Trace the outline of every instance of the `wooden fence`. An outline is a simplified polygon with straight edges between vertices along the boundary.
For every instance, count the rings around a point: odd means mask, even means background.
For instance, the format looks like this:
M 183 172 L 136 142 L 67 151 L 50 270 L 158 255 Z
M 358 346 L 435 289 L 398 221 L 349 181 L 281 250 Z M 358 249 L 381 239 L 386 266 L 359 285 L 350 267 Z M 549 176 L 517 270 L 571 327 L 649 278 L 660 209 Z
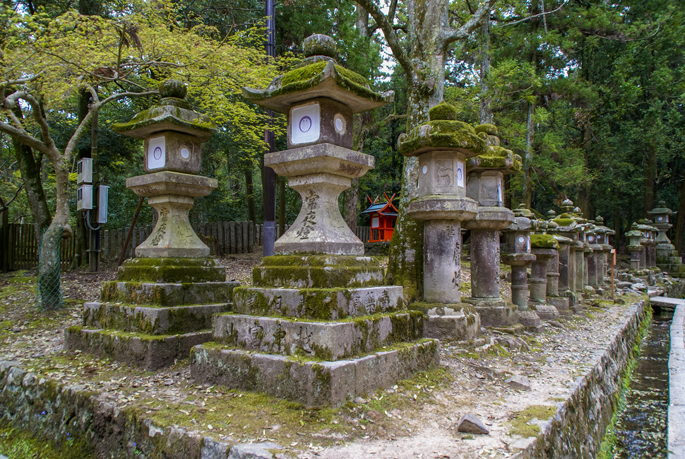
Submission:
M 222 254 L 250 253 L 263 244 L 263 225 L 250 222 L 216 222 L 192 225 L 197 234 L 208 237 L 213 239 L 205 238 L 205 242 L 214 243 Z M 0 271 L 27 269 L 35 268 L 38 263 L 38 249 L 34 226 L 30 224 L 10 224 L 5 227 L 0 227 Z M 117 260 L 121 253 L 129 228 L 102 230 L 101 241 L 101 258 L 103 262 L 113 262 Z M 67 270 L 72 265 L 76 250 L 76 238 L 62 239 L 60 256 L 63 270 Z M 140 225 L 135 227 L 126 254 L 127 258 L 133 257 L 135 248 L 147 238 L 153 227 Z M 370 235 L 370 227 L 358 226 L 355 234 L 364 242 L 368 242 Z M 278 224 L 276 226 L 276 239 L 280 237 Z
M 33 224 L 9 224 L 5 227 L 0 228 L 0 271 L 4 271 L 28 269 L 35 268 L 38 264 L 38 245 L 35 232 L 35 228 Z M 71 266 L 76 250 L 76 239 L 72 237 L 67 239 L 62 239 L 60 250 L 60 258 L 62 269 L 65 270 Z

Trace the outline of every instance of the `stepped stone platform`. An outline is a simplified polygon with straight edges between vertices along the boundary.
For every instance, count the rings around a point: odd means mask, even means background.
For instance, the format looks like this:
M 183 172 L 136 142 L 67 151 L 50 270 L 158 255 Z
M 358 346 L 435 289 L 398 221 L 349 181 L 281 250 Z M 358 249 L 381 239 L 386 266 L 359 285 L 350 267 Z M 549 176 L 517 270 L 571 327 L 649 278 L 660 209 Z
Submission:
M 212 315 L 232 310 L 232 292 L 239 284 L 235 282 L 221 282 L 221 275 L 225 280 L 225 268 L 216 260 L 205 258 L 165 258 L 161 259 L 139 258 L 126 261 L 119 269 L 116 281 L 104 283 L 101 292 L 102 302 L 85 302 L 83 312 L 83 325 L 71 327 L 66 331 L 65 350 L 79 349 L 92 354 L 108 357 L 150 370 L 161 368 L 189 356 L 192 347 L 211 340 Z
M 239 287 L 234 290 L 234 306 L 232 312 L 215 315 L 213 323 L 213 341 L 194 347 L 191 356 L 191 375 L 198 382 L 263 392 L 309 405 L 338 405 L 349 399 L 392 385 L 399 379 L 410 377 L 414 372 L 427 369 L 439 363 L 439 345 L 436 340 L 424 339 L 425 318 L 422 312 L 404 309 L 401 286 L 381 286 L 383 272 L 379 259 L 373 257 L 340 255 L 284 255 L 267 257 L 253 271 L 254 287 Z M 344 288 L 332 288 L 335 284 L 351 286 Z

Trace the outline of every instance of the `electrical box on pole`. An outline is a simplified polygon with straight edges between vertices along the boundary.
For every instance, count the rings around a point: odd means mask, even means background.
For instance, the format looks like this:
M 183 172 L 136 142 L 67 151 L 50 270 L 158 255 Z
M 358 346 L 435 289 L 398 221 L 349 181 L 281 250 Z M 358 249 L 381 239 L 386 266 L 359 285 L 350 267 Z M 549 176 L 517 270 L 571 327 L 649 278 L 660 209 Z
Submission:
M 98 203 L 97 212 L 98 210 L 97 223 L 102 224 L 107 223 L 108 211 L 108 194 L 109 186 L 101 185 L 100 184 L 98 194 Z
M 91 184 L 93 180 L 93 158 L 84 158 L 79 160 L 77 164 L 77 185 L 85 184 Z

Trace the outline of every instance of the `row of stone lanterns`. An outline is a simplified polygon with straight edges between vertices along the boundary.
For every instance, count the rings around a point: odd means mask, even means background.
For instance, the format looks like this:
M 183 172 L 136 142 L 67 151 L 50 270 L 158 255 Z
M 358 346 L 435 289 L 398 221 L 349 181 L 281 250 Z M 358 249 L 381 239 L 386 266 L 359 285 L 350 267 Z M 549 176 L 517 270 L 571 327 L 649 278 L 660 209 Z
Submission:
M 424 222 L 424 302 L 408 311 L 403 302 L 403 287 L 384 285 L 384 267 L 380 259 L 364 256 L 364 245 L 347 227 L 338 208 L 338 195 L 374 166 L 374 158 L 351 149 L 353 114 L 386 105 L 394 94 L 374 92 L 361 76 L 337 65 L 334 40 L 324 35 L 313 35 L 304 41 L 306 59 L 300 67 L 274 79 L 265 90 L 244 90 L 244 98 L 287 116 L 288 150 L 265 155 L 264 163 L 286 178 L 302 199 L 301 211 L 292 226 L 275 244 L 275 256 L 267 257 L 253 270 L 253 286 L 241 288 L 225 280 L 225 272 L 188 224 L 188 213 L 196 197 L 207 195 L 218 183 L 199 175 L 202 143 L 212 134 L 211 126 L 185 103 L 185 86 L 172 80 L 161 85 L 162 103 L 114 128 L 117 132 L 145 140 L 145 176 L 128 179 L 126 185 L 156 208 L 160 217 L 150 237 L 136 249 L 137 258 L 120 268 L 117 281 L 103 285 L 102 303 L 85 304 L 84 325 L 67 332 L 67 348 L 81 348 L 152 369 L 186 356 L 192 346 L 191 373 L 197 381 L 259 391 L 313 405 L 338 404 L 436 365 L 439 361 L 438 342 L 421 337 L 473 337 L 483 325 L 509 325 L 517 321 L 531 327 L 568 309 L 568 297 L 603 284 L 606 261 L 595 256 L 602 250 L 600 236 L 608 233 L 585 221 L 569 200 L 562 203 L 565 213 L 549 221 L 534 221 L 532 212 L 522 206 L 513 212 L 503 206 L 503 176 L 521 169 L 521 158 L 501 146 L 495 125 L 471 126 L 458 120 L 456 108 L 444 103 L 430 109 L 429 120 L 398 139 L 400 154 L 419 158 L 418 196 L 407 205 L 408 215 Z M 471 231 L 471 297 L 461 298 L 462 225 Z M 512 304 L 500 297 L 500 260 L 512 267 Z M 500 230 L 505 232 L 507 241 L 500 256 Z M 440 334 L 434 330 L 446 324 L 453 329 Z M 533 275 L 529 283 L 526 269 L 532 264 Z

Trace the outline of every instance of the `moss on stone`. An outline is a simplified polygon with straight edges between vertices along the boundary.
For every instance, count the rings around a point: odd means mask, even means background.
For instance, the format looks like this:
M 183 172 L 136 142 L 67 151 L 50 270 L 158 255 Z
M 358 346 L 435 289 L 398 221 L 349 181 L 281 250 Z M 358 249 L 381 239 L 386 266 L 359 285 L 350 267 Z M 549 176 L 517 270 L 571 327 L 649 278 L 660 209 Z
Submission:
M 569 218 L 562 218 L 560 217 L 553 220 L 556 223 L 561 227 L 566 227 L 570 226 L 575 222 L 573 219 Z
M 480 124 L 474 127 L 477 134 L 483 132 L 489 135 L 498 135 L 498 129 L 495 125 L 486 123 L 484 124 Z
M 328 63 L 327 61 L 320 61 L 315 63 L 289 71 L 282 76 L 281 81 L 282 88 L 291 84 L 310 80 L 311 79 L 322 72 Z
M 481 154 L 485 152 L 486 145 L 486 141 L 478 136 L 472 126 L 464 122 L 453 120 L 438 120 L 425 123 L 413 129 L 406 135 L 401 136 L 398 141 L 399 145 L 399 150 L 401 154 L 411 156 L 415 152 L 424 150 L 428 148 L 449 148 L 454 149 L 467 150 L 476 154 Z
M 450 104 L 445 102 L 441 102 L 440 104 L 436 105 L 429 110 L 429 118 L 431 121 L 442 120 L 458 120 L 458 111 L 456 107 Z
M 531 234 L 530 237 L 531 243 L 531 247 L 537 248 L 541 248 L 558 249 L 558 243 L 554 236 L 547 234 Z

